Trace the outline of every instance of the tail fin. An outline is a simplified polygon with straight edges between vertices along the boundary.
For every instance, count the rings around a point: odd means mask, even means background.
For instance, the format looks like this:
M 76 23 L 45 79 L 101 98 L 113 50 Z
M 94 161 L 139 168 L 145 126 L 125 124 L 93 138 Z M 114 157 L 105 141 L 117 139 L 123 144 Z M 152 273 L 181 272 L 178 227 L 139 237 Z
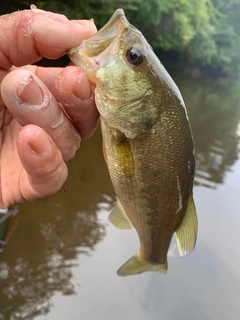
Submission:
M 167 272 L 167 268 L 168 266 L 167 261 L 163 264 L 153 264 L 139 257 L 139 254 L 136 255 L 132 257 L 118 269 L 117 274 L 120 276 L 127 276 L 129 275 L 140 274 L 144 272 L 151 271 L 155 271 L 160 272 L 166 274 Z

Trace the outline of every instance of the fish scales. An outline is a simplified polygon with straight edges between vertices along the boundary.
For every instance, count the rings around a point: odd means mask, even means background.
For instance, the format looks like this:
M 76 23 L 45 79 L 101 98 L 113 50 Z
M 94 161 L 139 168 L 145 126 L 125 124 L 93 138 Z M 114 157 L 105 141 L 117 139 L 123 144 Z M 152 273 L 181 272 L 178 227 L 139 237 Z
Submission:
M 167 272 L 167 254 L 172 237 L 175 232 L 180 255 L 189 254 L 195 246 L 197 231 L 197 220 L 192 192 L 195 167 L 193 139 L 183 100 L 179 91 L 173 81 L 157 58 L 141 33 L 128 22 L 122 9 L 118 9 L 108 23 L 93 37 L 86 41 L 78 48 L 70 50 L 69 54 L 72 60 L 84 70 L 91 81 L 96 84 L 95 96 L 96 104 L 100 114 L 104 154 L 114 189 L 118 199 L 110 214 L 109 219 L 115 226 L 121 229 L 136 228 L 140 243 L 140 249 L 138 253 L 127 261 L 117 272 L 122 276 L 141 273 L 147 271 Z
M 187 165 L 188 161 L 192 161 L 192 140 L 189 134 L 189 127 L 178 126 L 179 118 L 174 116 L 175 113 L 168 110 L 169 115 L 163 113 L 163 118 L 167 117 L 168 121 L 164 121 L 165 125 L 154 134 L 152 133 L 140 135 L 134 139 L 127 139 L 131 153 L 135 155 L 134 160 L 134 166 L 135 170 L 134 175 L 130 176 L 126 182 L 124 170 L 122 166 L 118 166 L 118 156 L 111 135 L 111 130 L 102 119 L 102 131 L 106 139 L 104 140 L 106 151 L 108 155 L 108 166 L 110 174 L 116 193 L 132 224 L 137 231 L 141 242 L 141 249 L 145 258 L 154 263 L 162 263 L 166 261 L 166 256 L 172 236 L 181 223 L 186 210 L 193 173 L 186 182 L 185 176 L 189 174 Z M 178 184 L 181 186 L 182 207 L 179 211 L 179 197 Z M 185 146 L 181 146 L 181 151 L 176 154 L 175 148 L 184 143 L 181 141 L 186 141 Z M 176 171 L 178 175 L 178 181 L 176 178 Z

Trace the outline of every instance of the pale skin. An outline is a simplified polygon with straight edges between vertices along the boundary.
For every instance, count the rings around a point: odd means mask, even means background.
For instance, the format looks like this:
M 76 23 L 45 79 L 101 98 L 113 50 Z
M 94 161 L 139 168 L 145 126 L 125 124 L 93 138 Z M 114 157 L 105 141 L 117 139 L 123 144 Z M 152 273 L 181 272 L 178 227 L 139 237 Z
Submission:
M 70 21 L 64 16 L 47 12 L 34 12 L 30 10 L 26 10 L 0 17 L 0 86 L 1 90 L 0 99 L 0 208 L 5 208 L 17 203 L 45 197 L 55 193 L 63 186 L 68 174 L 66 163 L 73 158 L 80 145 L 81 140 L 87 139 L 94 131 L 97 125 L 99 116 L 95 104 L 93 96 L 93 88 L 84 73 L 78 68 L 74 66 L 63 68 L 44 68 L 31 65 L 42 57 L 56 59 L 63 55 L 70 48 L 78 46 L 82 41 L 95 33 L 96 29 L 92 21 Z

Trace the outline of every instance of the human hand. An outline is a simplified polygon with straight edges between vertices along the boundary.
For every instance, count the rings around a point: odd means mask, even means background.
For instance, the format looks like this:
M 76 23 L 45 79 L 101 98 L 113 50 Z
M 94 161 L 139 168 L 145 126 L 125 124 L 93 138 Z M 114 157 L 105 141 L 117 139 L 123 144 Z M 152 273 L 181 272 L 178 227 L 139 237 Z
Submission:
M 72 158 L 80 145 L 80 141 L 89 137 L 96 128 L 98 120 L 98 113 L 93 99 L 92 86 L 79 68 L 72 66 L 64 68 L 45 68 L 29 65 L 45 57 L 51 59 L 59 58 L 69 49 L 77 46 L 85 39 L 95 33 L 96 29 L 92 21 L 70 21 L 64 16 L 34 9 L 17 12 L 0 17 L 0 81 L 1 85 L 0 110 L 0 209 L 27 200 L 31 200 L 48 196 L 58 191 L 66 180 L 68 174 L 66 162 Z

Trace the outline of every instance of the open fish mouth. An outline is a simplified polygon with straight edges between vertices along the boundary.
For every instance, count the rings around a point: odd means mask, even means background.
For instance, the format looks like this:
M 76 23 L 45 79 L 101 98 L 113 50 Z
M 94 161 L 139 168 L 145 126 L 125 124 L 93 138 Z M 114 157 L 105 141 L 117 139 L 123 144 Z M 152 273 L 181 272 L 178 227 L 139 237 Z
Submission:
M 118 57 L 119 49 L 119 40 L 124 30 L 129 24 L 122 9 L 118 9 L 114 14 L 107 24 L 102 28 L 94 35 L 90 39 L 84 40 L 80 46 L 76 48 L 73 48 L 68 51 L 68 54 L 73 62 L 83 70 L 94 83 L 95 81 L 95 74 L 96 70 L 100 67 L 105 67 L 113 65 L 116 61 Z

